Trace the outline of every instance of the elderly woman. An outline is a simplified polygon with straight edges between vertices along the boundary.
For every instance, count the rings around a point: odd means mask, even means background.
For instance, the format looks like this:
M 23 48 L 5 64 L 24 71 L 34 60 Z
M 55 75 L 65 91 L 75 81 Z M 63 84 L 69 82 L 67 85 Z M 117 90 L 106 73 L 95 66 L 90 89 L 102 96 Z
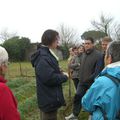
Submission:
M 66 82 L 68 78 L 68 76 L 60 70 L 58 62 L 58 58 L 55 54 L 53 50 L 57 48 L 59 41 L 59 35 L 57 31 L 53 30 L 46 30 L 43 34 L 41 41 L 42 41 L 37 51 L 37 52 L 32 55 L 31 60 L 32 64 L 35 69 L 36 78 L 37 84 L 37 91 L 38 105 L 40 109 L 42 112 L 42 120 L 57 120 L 57 111 L 61 106 L 65 105 L 65 101 L 63 96 L 62 87 L 62 83 Z
M 4 77 L 7 70 L 8 60 L 8 54 L 6 50 L 2 47 L 0 45 L 0 120 L 20 120 L 20 116 L 18 111 L 17 108 L 17 103 L 12 92 L 6 84 L 7 81 L 6 81 Z

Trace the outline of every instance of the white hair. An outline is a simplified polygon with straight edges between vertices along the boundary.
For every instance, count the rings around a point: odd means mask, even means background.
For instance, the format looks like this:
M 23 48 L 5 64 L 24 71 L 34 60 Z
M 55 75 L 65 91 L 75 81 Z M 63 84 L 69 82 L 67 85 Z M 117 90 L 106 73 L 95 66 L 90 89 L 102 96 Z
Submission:
M 6 49 L 0 46 L 0 66 L 3 64 L 7 64 L 8 62 L 8 54 L 6 50 L 4 50 Z

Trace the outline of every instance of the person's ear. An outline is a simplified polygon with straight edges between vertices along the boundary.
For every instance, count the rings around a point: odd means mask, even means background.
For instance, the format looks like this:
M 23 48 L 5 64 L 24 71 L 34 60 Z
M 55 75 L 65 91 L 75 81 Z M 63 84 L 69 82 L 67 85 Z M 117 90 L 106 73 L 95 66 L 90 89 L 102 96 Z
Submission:
M 108 58 L 108 63 L 111 64 L 112 62 L 112 56 L 110 54 Z
M 1 65 L 0 68 L 0 75 L 4 76 L 3 75 L 3 65 Z
M 3 76 L 4 76 L 7 71 L 7 65 L 1 65 L 1 72 Z
M 109 55 L 109 60 L 111 64 L 112 62 L 112 57 L 113 56 Z
M 111 55 L 107 56 L 106 54 L 104 60 L 105 66 L 107 66 L 107 65 L 112 63 L 112 59 Z

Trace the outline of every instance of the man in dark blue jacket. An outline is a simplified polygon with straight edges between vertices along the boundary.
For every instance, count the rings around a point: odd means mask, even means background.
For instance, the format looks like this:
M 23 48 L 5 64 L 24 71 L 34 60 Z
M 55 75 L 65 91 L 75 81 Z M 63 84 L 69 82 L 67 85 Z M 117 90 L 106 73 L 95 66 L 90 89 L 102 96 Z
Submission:
M 62 73 L 59 68 L 58 59 L 56 55 L 54 54 L 53 49 L 55 49 L 56 48 L 59 41 L 59 35 L 56 31 L 52 30 L 49 30 L 45 31 L 42 37 L 42 43 L 36 53 L 33 54 L 31 60 L 32 64 L 35 69 L 36 78 L 37 86 L 37 91 L 38 105 L 40 109 L 42 112 L 42 120 L 57 120 L 57 112 L 58 108 L 64 105 L 65 105 L 65 101 L 63 95 L 62 87 L 62 83 L 66 82 L 68 78 L 66 74 L 65 76 L 65 73 Z

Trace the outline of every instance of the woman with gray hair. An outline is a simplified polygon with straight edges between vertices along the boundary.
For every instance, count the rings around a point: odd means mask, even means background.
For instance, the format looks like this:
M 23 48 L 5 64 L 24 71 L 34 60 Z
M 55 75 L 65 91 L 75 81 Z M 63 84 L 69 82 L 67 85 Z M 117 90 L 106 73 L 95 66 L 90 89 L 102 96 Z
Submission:
M 110 43 L 106 51 L 105 59 L 105 63 L 106 67 L 104 69 L 95 80 L 95 81 L 85 95 L 82 100 L 82 105 L 85 110 L 86 111 L 93 115 L 92 116 L 91 120 L 120 120 L 120 41 L 112 41 L 114 42 Z
M 12 92 L 6 84 L 7 81 L 6 81 L 4 77 L 5 77 L 5 73 L 7 72 L 8 60 L 8 54 L 6 50 L 2 47 L 0 45 L 0 120 L 20 120 L 20 115 L 17 109 L 17 103 L 15 98 Z

